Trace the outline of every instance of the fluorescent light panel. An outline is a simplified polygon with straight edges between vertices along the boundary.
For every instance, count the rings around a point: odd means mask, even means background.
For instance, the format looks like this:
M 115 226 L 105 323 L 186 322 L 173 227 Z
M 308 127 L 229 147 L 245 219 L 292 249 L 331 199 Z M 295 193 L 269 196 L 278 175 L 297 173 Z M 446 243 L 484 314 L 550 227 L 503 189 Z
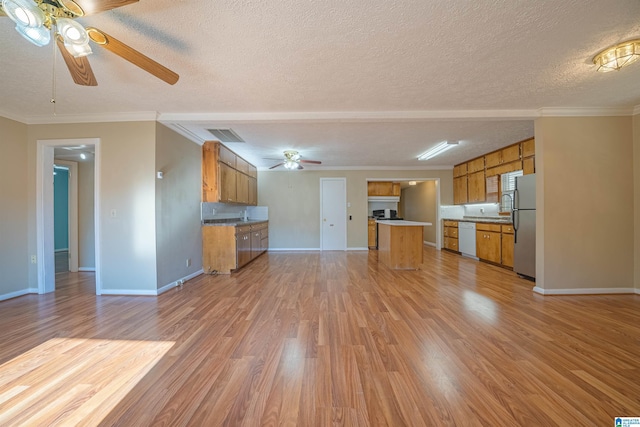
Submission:
M 435 147 L 419 156 L 418 155 L 418 160 L 427 160 L 436 156 L 440 154 L 457 145 L 459 141 L 443 141 L 435 146 Z

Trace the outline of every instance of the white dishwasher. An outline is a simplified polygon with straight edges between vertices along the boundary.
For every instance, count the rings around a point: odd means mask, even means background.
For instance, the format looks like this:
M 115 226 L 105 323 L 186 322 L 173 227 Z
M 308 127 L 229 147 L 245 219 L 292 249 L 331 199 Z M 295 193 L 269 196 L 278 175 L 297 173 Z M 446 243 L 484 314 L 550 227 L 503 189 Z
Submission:
M 476 258 L 476 222 L 458 222 L 459 245 L 459 249 L 462 255 L 470 257 Z

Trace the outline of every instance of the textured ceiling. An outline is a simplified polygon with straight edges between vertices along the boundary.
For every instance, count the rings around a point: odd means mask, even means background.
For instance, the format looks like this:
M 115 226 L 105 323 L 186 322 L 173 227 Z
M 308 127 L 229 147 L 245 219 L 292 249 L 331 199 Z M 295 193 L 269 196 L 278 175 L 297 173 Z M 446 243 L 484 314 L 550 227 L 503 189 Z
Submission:
M 380 0 L 284 0 L 275 2 L 243 0 L 144 1 L 78 20 L 103 30 L 179 73 L 180 81 L 172 87 L 95 45 L 90 59 L 99 87 L 74 86 L 61 58 L 51 47 L 37 48 L 20 37 L 7 17 L 0 20 L 0 115 L 29 123 L 45 123 L 104 120 L 110 118 L 135 119 L 145 112 L 157 112 L 159 120 L 197 141 L 208 138 L 206 128 L 231 126 L 247 143 L 228 146 L 263 168 L 274 163 L 263 157 L 278 157 L 283 149 L 296 148 L 307 158 L 321 160 L 326 167 L 434 167 L 451 165 L 533 135 L 533 119 L 543 109 L 630 109 L 640 103 L 640 63 L 616 73 L 596 74 L 590 59 L 606 46 L 640 36 L 640 2 L 636 0 L 580 0 L 554 1 Z M 414 157 L 445 139 L 461 140 L 462 144 L 439 157 L 420 163 Z M 55 113 L 49 101 L 55 89 Z

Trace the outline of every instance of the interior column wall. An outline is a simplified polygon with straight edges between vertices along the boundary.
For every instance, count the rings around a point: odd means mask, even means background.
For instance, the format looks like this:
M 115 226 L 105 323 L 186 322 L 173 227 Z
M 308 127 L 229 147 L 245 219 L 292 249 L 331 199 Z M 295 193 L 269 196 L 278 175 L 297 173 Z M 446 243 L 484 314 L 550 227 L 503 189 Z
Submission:
M 628 292 L 634 288 L 634 227 L 632 117 L 544 117 L 536 120 L 537 222 L 537 286 L 547 293 L 600 292 Z

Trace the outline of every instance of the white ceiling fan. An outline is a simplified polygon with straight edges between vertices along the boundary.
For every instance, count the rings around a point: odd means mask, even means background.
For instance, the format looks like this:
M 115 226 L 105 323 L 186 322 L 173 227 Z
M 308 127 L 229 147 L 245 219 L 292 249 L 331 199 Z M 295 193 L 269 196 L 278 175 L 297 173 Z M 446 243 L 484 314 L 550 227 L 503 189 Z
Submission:
M 321 161 L 313 160 L 308 160 L 302 159 L 298 151 L 294 150 L 288 150 L 284 151 L 284 157 L 283 161 L 269 168 L 269 169 L 273 169 L 280 166 L 283 166 L 287 169 L 292 170 L 296 169 L 299 170 L 304 169 L 301 163 L 314 164 L 321 164 Z

